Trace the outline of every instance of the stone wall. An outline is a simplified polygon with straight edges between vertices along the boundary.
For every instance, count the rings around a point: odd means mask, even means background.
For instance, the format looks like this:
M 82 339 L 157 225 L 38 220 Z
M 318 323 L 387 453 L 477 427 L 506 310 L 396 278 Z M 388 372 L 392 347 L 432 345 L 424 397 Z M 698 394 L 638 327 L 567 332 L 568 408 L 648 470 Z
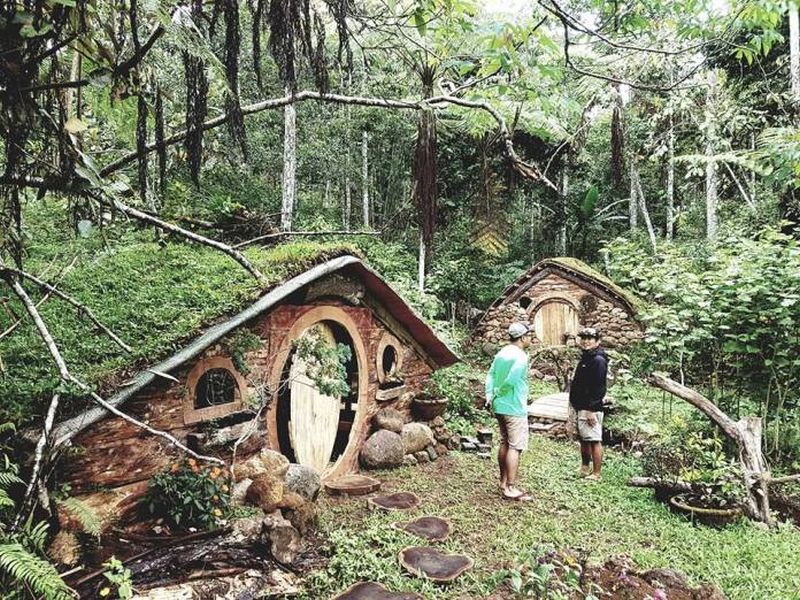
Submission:
M 490 354 L 506 342 L 508 325 L 519 320 L 533 325 L 536 309 L 549 299 L 562 298 L 566 300 L 577 309 L 580 327 L 597 327 L 603 335 L 603 345 L 609 348 L 621 348 L 641 338 L 642 334 L 641 326 L 621 302 L 613 302 L 555 273 L 551 273 L 526 290 L 519 299 L 527 303 L 527 309 L 522 308 L 518 300 L 490 309 L 476 328 L 471 339 L 471 344 Z

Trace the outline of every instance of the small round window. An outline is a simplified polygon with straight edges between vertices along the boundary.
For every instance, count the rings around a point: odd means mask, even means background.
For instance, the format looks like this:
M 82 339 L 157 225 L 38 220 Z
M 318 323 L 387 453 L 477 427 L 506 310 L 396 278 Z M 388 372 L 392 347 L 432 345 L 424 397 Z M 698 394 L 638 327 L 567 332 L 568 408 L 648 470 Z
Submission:
M 213 368 L 208 370 L 202 375 L 198 381 L 195 389 L 194 408 L 199 409 L 217 406 L 232 403 L 236 400 L 238 391 L 236 380 L 233 375 L 228 369 L 222 368 Z
M 383 372 L 386 376 L 393 376 L 397 370 L 397 349 L 392 345 L 387 345 L 383 350 L 381 359 Z

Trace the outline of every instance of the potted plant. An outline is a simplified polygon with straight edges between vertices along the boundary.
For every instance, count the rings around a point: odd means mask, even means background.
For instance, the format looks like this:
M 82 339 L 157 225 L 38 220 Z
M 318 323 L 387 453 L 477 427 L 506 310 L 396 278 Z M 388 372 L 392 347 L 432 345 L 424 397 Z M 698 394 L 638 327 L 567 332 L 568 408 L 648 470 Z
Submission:
M 432 395 L 426 392 L 422 392 L 414 397 L 412 404 L 412 410 L 415 418 L 421 421 L 430 421 L 438 417 L 443 415 L 447 407 L 448 402 L 447 398 L 439 396 Z

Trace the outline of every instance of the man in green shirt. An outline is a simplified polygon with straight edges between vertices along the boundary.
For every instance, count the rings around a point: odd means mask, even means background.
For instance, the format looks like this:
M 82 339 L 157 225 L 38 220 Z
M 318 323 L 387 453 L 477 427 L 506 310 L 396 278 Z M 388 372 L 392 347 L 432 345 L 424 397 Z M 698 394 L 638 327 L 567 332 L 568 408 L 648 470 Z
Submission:
M 528 374 L 529 360 L 525 350 L 530 346 L 532 334 L 526 323 L 512 323 L 508 330 L 509 343 L 496 354 L 486 379 L 485 389 L 486 407 L 492 409 L 498 421 L 501 440 L 498 456 L 502 493 L 505 498 L 523 501 L 532 500 L 531 496 L 516 487 L 520 455 L 527 447 L 529 434 L 527 414 L 528 390 Z

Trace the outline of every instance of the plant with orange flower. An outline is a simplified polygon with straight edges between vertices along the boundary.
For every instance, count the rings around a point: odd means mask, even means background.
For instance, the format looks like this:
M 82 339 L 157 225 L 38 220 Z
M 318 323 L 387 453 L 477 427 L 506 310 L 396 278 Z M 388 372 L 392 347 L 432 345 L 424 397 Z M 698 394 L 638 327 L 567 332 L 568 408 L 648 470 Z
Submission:
M 230 511 L 230 475 L 227 470 L 216 466 L 202 466 L 194 458 L 184 460 L 175 462 L 168 468 L 151 479 L 149 489 L 143 500 L 147 508 L 152 515 L 165 518 L 173 525 L 180 528 L 196 527 L 211 528 L 218 526 Z

